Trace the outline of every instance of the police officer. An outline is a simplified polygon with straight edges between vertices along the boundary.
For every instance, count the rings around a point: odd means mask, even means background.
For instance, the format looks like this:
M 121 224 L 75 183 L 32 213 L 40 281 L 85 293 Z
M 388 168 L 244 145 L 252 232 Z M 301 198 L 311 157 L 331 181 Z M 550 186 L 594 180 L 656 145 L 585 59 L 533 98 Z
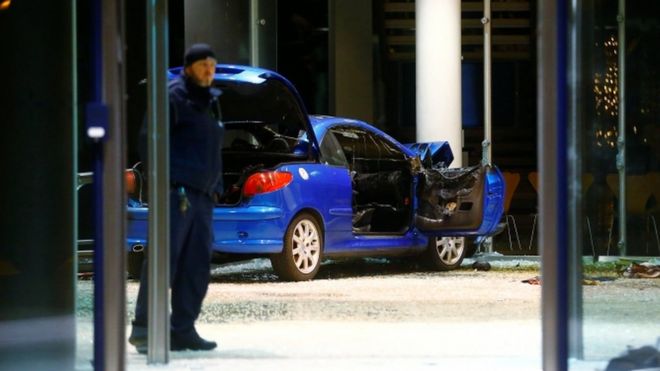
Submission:
M 194 44 L 184 54 L 184 67 L 182 74 L 169 83 L 170 125 L 170 178 L 171 182 L 170 199 L 170 279 L 172 308 L 170 320 L 171 350 L 210 350 L 216 348 L 216 342 L 206 340 L 199 336 L 194 326 L 210 281 L 210 268 L 213 236 L 212 225 L 212 213 L 215 199 L 223 193 L 221 152 L 224 130 L 221 121 L 218 99 L 220 91 L 212 87 L 217 62 L 212 50 L 207 44 Z M 145 262 L 143 266 L 132 331 L 128 341 L 142 354 L 147 350 L 147 271 Z

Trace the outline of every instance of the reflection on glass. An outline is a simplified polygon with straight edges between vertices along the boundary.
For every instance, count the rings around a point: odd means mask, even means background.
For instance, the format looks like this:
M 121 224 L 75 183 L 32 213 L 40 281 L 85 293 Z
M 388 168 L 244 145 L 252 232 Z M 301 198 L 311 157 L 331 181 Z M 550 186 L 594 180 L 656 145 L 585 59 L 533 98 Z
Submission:
M 569 103 L 578 107 L 578 122 L 572 122 L 581 132 L 579 158 L 583 173 L 580 205 L 584 219 L 582 224 L 583 280 L 583 314 L 582 318 L 584 359 L 600 363 L 604 366 L 623 354 L 635 357 L 627 350 L 650 346 L 657 350 L 660 333 L 660 280 L 654 277 L 654 266 L 660 265 L 660 239 L 656 222 L 660 216 L 660 101 L 660 52 L 656 44 L 660 36 L 659 3 L 625 2 L 625 36 L 625 68 L 619 69 L 618 0 L 597 0 L 583 3 L 575 19 L 579 30 L 576 93 L 579 100 Z M 626 258 L 622 257 L 618 247 L 620 175 L 617 171 L 618 121 L 621 113 L 625 113 L 625 182 Z M 625 102 L 622 107 L 619 93 L 619 78 L 625 76 Z

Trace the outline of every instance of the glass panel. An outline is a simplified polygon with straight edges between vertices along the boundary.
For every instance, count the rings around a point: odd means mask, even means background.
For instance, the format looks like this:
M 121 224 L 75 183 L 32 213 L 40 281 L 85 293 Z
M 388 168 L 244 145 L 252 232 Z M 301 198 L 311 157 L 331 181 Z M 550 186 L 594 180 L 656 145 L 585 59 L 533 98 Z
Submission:
M 328 113 L 328 107 L 328 29 L 328 0 L 279 0 L 277 14 L 277 62 L 278 72 L 287 77 L 297 89 L 303 100 L 308 112 L 317 113 Z
M 242 0 L 228 0 L 220 2 L 205 0 L 206 1 L 184 2 L 185 45 L 191 45 L 196 42 L 204 42 L 213 46 L 218 60 L 223 63 L 250 65 L 250 28 L 250 2 Z
M 657 266 L 660 249 L 657 220 L 660 216 L 660 168 L 658 158 L 660 147 L 660 54 L 656 43 L 660 36 L 660 20 L 657 16 L 660 3 L 608 0 L 579 2 L 576 15 L 577 49 L 577 78 L 570 84 L 576 87 L 571 104 L 576 110 L 575 120 L 570 124 L 577 128 L 580 137 L 577 142 L 582 178 L 579 205 L 582 209 L 580 228 L 582 235 L 583 269 L 582 306 L 583 354 L 585 360 L 607 364 L 624 353 L 637 362 L 629 349 L 650 346 L 659 347 L 660 329 L 655 324 L 660 323 L 660 281 L 656 278 L 645 278 L 648 268 L 634 266 L 634 262 Z M 621 152 L 618 142 L 625 138 L 625 157 Z M 626 17 L 618 17 L 621 5 L 625 6 Z M 644 363 L 632 363 L 633 368 L 650 367 Z M 624 27 L 625 35 L 621 40 L 620 25 Z M 623 52 L 624 64 L 619 58 Z
M 348 163 L 345 157 L 341 146 L 337 140 L 334 133 L 328 132 L 323 138 L 321 142 L 320 149 L 322 161 L 330 165 L 334 165 L 348 167 Z

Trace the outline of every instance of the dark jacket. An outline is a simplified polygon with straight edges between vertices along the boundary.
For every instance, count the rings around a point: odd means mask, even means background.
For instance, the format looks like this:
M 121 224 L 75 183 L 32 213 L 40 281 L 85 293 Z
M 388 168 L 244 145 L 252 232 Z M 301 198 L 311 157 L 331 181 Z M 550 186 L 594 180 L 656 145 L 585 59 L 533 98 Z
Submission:
M 170 112 L 170 179 L 173 184 L 180 183 L 211 195 L 215 192 L 222 194 L 222 147 L 224 132 L 224 128 L 221 121 L 218 99 L 220 93 L 217 89 L 201 88 L 183 75 L 169 82 Z
M 220 90 L 200 87 L 182 74 L 168 83 L 170 111 L 170 182 L 174 185 L 184 185 L 212 196 L 214 192 L 222 195 L 223 190 L 222 177 L 222 159 L 221 154 L 224 132 L 218 100 Z M 146 122 L 142 129 L 141 138 L 141 147 L 146 155 Z M 146 157 L 142 156 L 145 163 Z

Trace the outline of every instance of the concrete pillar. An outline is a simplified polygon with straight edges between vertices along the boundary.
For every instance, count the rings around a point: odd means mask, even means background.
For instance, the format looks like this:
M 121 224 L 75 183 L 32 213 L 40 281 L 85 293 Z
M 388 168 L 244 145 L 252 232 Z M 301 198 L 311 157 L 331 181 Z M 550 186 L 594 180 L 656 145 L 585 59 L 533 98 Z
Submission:
M 330 114 L 360 119 L 369 122 L 373 122 L 373 64 L 372 39 L 372 0 L 329 0 L 329 92 Z
M 462 167 L 461 69 L 461 0 L 417 0 L 415 8 L 416 20 L 416 88 L 417 142 L 444 140 L 449 142 L 455 158 L 450 167 Z

